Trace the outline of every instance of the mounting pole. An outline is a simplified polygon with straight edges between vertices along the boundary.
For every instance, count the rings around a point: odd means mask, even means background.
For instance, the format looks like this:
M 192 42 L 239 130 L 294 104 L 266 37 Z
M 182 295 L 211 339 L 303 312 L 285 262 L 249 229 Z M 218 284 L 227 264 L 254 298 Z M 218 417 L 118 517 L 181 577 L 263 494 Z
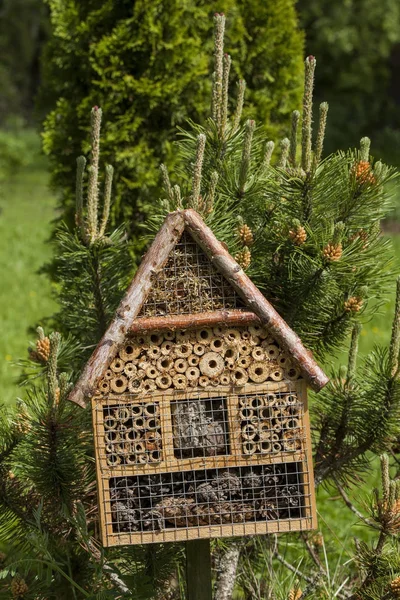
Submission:
M 211 556 L 209 538 L 202 540 L 194 540 L 186 542 L 186 568 L 187 596 L 188 600 L 212 600 Z

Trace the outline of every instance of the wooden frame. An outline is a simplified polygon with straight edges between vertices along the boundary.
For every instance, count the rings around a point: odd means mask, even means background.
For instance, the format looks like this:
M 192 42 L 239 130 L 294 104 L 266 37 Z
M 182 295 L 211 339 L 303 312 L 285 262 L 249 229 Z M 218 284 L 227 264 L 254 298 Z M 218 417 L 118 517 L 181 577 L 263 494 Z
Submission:
M 105 546 L 187 540 L 202 538 L 234 536 L 310 530 L 316 527 L 315 495 L 313 478 L 307 398 L 307 388 L 303 379 L 295 382 L 270 382 L 266 384 L 250 385 L 234 389 L 225 385 L 207 390 L 179 392 L 172 390 L 151 394 L 142 401 L 160 402 L 164 445 L 162 449 L 164 456 L 159 464 L 132 465 L 119 467 L 109 467 L 105 461 L 104 445 L 103 405 L 121 405 L 135 402 L 135 395 L 129 395 L 122 398 L 112 394 L 100 401 L 92 398 L 92 405 L 95 433 L 95 445 L 102 540 Z M 115 533 L 113 530 L 109 481 L 112 477 L 126 477 L 144 474 L 177 472 L 190 470 L 280 464 L 296 463 L 301 464 L 302 482 L 306 504 L 304 508 L 304 516 L 300 518 L 262 522 L 258 521 L 217 525 L 209 525 L 129 533 Z M 302 423 L 305 443 L 303 449 L 297 452 L 283 452 L 276 455 L 262 454 L 245 458 L 241 452 L 240 444 L 235 436 L 240 429 L 238 425 L 238 396 L 272 391 L 279 393 L 296 392 L 303 406 Z M 199 458 L 179 459 L 175 457 L 172 439 L 172 427 L 170 413 L 170 403 L 192 397 L 201 398 L 225 397 L 230 436 L 234 435 L 229 441 L 230 455 Z

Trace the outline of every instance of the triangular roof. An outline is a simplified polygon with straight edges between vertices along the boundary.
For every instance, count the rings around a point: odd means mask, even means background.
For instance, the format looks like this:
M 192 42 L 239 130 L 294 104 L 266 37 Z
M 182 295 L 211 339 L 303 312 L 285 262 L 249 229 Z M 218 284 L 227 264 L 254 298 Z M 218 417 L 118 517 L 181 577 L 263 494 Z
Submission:
M 289 352 L 312 388 L 318 391 L 328 382 L 328 378 L 315 361 L 310 351 L 306 350 L 297 334 L 292 330 L 258 289 L 205 223 L 197 212 L 192 209 L 185 209 L 168 215 L 141 263 L 135 276 L 117 310 L 114 318 L 90 358 L 69 397 L 74 402 L 84 407 L 96 391 L 98 382 L 110 362 L 115 356 L 129 332 L 134 332 L 154 330 L 164 327 L 184 328 L 194 325 L 201 325 L 201 314 L 194 315 L 162 316 L 147 317 L 139 315 L 160 273 L 185 230 L 208 257 L 215 268 L 230 284 L 240 299 L 244 308 L 219 310 L 212 313 L 215 322 L 243 324 L 256 322 L 264 324 L 282 348 Z M 211 318 L 208 312 L 207 319 Z

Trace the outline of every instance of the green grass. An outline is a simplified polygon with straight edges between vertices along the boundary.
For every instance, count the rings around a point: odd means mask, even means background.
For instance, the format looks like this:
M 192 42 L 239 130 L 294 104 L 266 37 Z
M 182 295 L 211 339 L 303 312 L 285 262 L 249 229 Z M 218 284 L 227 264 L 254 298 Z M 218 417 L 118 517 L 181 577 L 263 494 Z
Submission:
M 19 392 L 15 382 L 19 369 L 12 364 L 20 358 L 27 356 L 28 341 L 35 338 L 28 334 L 28 328 L 40 324 L 42 318 L 51 315 L 57 306 L 51 298 L 51 286 L 44 275 L 40 275 L 36 272 L 51 255 L 51 249 L 46 242 L 50 234 L 50 221 L 55 217 L 55 199 L 48 189 L 48 174 L 43 160 L 37 160 L 0 186 L 0 270 L 2 277 L 0 288 L 0 380 L 2 384 L 0 403 L 10 403 L 15 400 Z

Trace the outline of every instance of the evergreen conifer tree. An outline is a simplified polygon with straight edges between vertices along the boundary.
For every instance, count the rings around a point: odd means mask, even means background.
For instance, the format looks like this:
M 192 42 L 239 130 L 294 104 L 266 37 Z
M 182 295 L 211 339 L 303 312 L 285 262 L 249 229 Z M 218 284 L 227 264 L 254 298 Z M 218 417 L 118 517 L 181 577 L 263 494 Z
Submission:
M 321 158 L 328 105 L 322 104 L 315 142 L 312 133 L 312 96 L 315 59 L 309 56 L 305 64 L 305 84 L 302 117 L 296 110 L 274 160 L 274 145 L 252 119 L 241 123 L 245 82 L 239 81 L 235 108 L 230 115 L 228 101 L 230 57 L 223 52 L 224 15 L 216 15 L 213 88 L 211 116 L 203 126 L 189 122 L 187 130 L 180 132 L 179 165 L 171 178 L 165 165 L 161 169 L 165 193 L 150 227 L 155 231 L 166 212 L 188 206 L 198 210 L 289 323 L 320 358 L 329 358 L 351 334 L 348 367 L 333 373 L 330 385 L 313 402 L 316 481 L 335 484 L 347 507 L 379 535 L 375 545 L 358 544 L 348 576 L 337 583 L 326 570 L 316 549 L 318 542 L 305 535 L 268 536 L 213 545 L 218 567 L 214 593 L 217 600 L 229 600 L 235 581 L 246 597 L 311 598 L 332 597 L 395 598 L 398 590 L 398 484 L 390 479 L 387 458 L 382 457 L 382 494 L 374 493 L 368 512 L 357 509 L 347 489 L 352 481 L 359 481 L 369 466 L 371 455 L 392 450 L 399 428 L 400 283 L 390 347 L 377 349 L 360 365 L 356 363 L 359 323 L 377 308 L 368 299 L 382 297 L 390 280 L 390 250 L 380 233 L 379 222 L 389 207 L 388 183 L 396 174 L 369 155 L 369 139 L 362 139 L 360 149 Z M 0 414 L 0 542 L 6 546 L 5 556 L 1 556 L 0 597 L 33 599 L 183 597 L 181 546 L 127 547 L 103 551 L 98 543 L 97 512 L 89 413 L 68 403 L 67 396 L 88 352 L 103 332 L 130 274 L 129 245 L 121 231 L 107 232 L 113 170 L 107 166 L 102 208 L 99 201 L 99 147 L 101 111 L 96 107 L 92 111 L 92 153 L 87 186 L 84 182 L 85 159 L 78 158 L 76 188 L 76 228 L 73 233 L 61 227 L 56 239 L 56 259 L 59 266 L 58 285 L 63 312 L 55 320 L 64 337 L 55 332 L 46 337 L 42 329 L 25 365 L 27 393 L 14 412 Z M 281 567 L 284 577 L 273 576 Z

